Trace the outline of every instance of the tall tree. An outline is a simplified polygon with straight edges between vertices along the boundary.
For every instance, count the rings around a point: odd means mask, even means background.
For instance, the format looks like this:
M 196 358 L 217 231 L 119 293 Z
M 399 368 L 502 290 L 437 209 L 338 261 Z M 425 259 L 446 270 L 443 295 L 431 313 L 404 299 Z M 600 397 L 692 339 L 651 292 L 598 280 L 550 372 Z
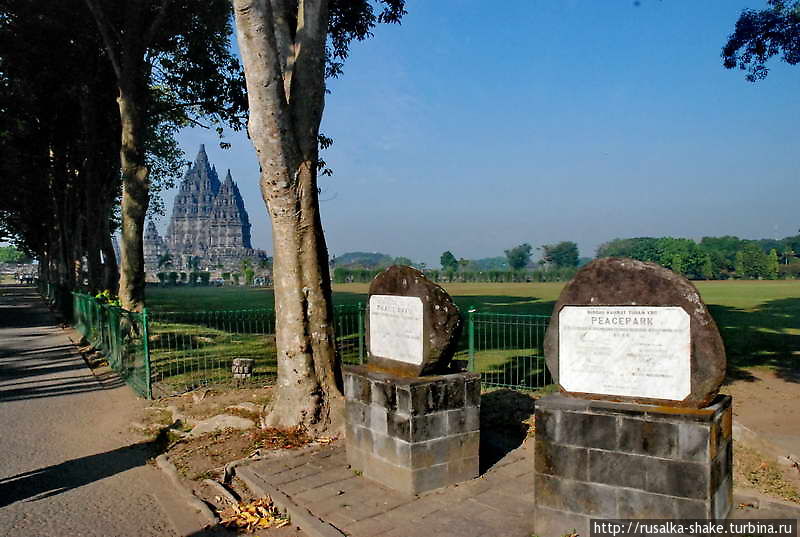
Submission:
M 440 257 L 440 263 L 442 270 L 449 271 L 456 271 L 458 268 L 458 261 L 454 255 L 449 251 L 445 251 Z
M 304 425 L 315 430 L 324 429 L 337 420 L 341 404 L 341 378 L 334 346 L 330 279 L 327 250 L 320 217 L 317 178 L 319 163 L 319 127 L 323 112 L 325 95 L 325 77 L 338 75 L 352 39 L 366 39 L 377 22 L 398 22 L 404 13 L 404 0 L 384 0 L 381 12 L 376 17 L 371 3 L 365 0 L 234 0 L 237 35 L 246 76 L 249 106 L 248 132 L 256 150 L 261 167 L 260 187 L 272 221 L 276 315 L 276 343 L 278 354 L 278 382 L 266 424 L 274 426 Z
M 768 75 L 769 70 L 765 63 L 774 56 L 780 56 L 787 64 L 794 65 L 800 62 L 800 1 L 768 0 L 769 8 L 759 11 L 748 9 L 743 11 L 736 23 L 734 32 L 730 35 L 722 51 L 723 65 L 729 69 L 738 68 L 747 72 L 745 79 L 751 82 L 763 79 Z
M 523 243 L 504 252 L 508 260 L 510 267 L 514 270 L 520 270 L 527 266 L 530 261 L 533 249 L 531 245 L 527 243 Z
M 123 308 L 140 311 L 144 304 L 145 277 L 143 247 L 144 220 L 149 206 L 151 185 L 146 148 L 147 129 L 157 126 L 159 113 L 168 121 L 196 121 L 197 116 L 209 116 L 227 120 L 236 127 L 238 107 L 244 104 L 238 62 L 229 52 L 230 6 L 226 0 L 208 0 L 201 2 L 186 0 L 130 0 L 121 6 L 116 0 L 86 0 L 102 39 L 106 55 L 116 76 L 116 88 L 121 130 L 120 162 L 123 187 L 122 197 L 121 252 L 119 296 Z M 160 91 L 151 91 L 155 85 Z
M 101 263 L 101 251 L 111 252 L 112 208 L 118 193 L 118 135 L 112 115 L 116 106 L 111 96 L 113 73 L 101 57 L 99 37 L 91 32 L 74 32 L 90 16 L 82 0 L 69 0 L 46 6 L 31 0 L 1 0 L 0 5 L 0 63 L 2 67 L 0 93 L 0 152 L 5 156 L 0 162 L 3 190 L 0 200 L 0 226 L 13 231 L 16 240 L 40 259 L 40 276 L 70 289 L 114 287 L 116 268 L 113 256 L 106 255 Z
M 559 268 L 566 267 L 576 267 L 578 263 L 578 248 L 576 243 L 571 241 L 563 241 L 553 245 L 542 245 L 543 255 L 543 259 L 546 263 L 551 264 L 555 267 Z

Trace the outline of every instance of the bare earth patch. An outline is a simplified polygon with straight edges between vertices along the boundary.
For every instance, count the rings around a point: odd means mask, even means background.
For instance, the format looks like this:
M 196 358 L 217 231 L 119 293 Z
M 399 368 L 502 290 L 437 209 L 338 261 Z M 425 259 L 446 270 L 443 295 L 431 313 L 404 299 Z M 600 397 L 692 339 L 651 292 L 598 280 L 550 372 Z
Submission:
M 751 368 L 746 371 L 751 375 L 745 379 L 736 380 L 722 388 L 721 392 L 729 394 L 733 397 L 734 420 L 740 422 L 748 428 L 763 435 L 769 441 L 786 451 L 785 456 L 790 454 L 800 458 L 800 374 L 794 375 L 784 372 L 779 373 L 769 368 Z
M 786 477 L 783 470 L 772 460 L 755 450 L 734 442 L 734 482 L 738 487 L 755 489 L 765 494 L 796 503 L 800 503 L 800 492 Z
M 168 447 L 167 453 L 173 463 L 183 476 L 193 480 L 209 478 L 221 480 L 223 475 L 225 465 L 231 462 L 252 456 L 257 452 L 294 449 L 309 444 L 313 440 L 300 429 L 293 429 L 285 431 L 274 429 L 254 429 L 243 431 L 229 429 L 191 438 L 180 439 Z

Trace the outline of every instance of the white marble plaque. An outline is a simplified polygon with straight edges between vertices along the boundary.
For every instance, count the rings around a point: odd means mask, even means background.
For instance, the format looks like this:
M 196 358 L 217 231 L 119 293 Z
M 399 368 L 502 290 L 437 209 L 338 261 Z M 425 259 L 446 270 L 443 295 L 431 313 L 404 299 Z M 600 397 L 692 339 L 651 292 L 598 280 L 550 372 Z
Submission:
M 388 295 L 371 295 L 369 301 L 369 342 L 371 355 L 417 365 L 423 364 L 423 304 L 421 298 L 415 297 Z
M 564 306 L 559 315 L 559 382 L 565 391 L 681 401 L 690 394 L 690 317 L 681 307 L 627 306 Z

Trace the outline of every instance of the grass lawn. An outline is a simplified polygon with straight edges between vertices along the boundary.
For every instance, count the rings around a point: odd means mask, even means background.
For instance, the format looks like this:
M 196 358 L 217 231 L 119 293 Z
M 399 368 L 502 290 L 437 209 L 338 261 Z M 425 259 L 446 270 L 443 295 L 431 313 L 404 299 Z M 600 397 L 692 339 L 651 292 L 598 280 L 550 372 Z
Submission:
M 718 324 L 727 348 L 730 378 L 747 378 L 749 367 L 766 366 L 789 378 L 798 373 L 800 361 L 800 281 L 713 281 L 695 283 Z M 476 357 L 484 378 L 519 383 L 532 376 L 541 377 L 544 373 L 541 351 L 542 326 L 531 327 L 532 321 L 517 325 L 510 321 L 500 318 L 476 324 Z M 472 306 L 485 313 L 549 315 L 564 283 L 501 283 L 461 284 L 443 285 L 464 313 Z M 241 287 L 210 288 L 196 287 L 161 288 L 147 287 L 147 307 L 155 313 L 169 311 L 236 310 L 274 307 L 272 290 Z M 191 353 L 182 355 L 174 347 L 162 357 L 171 369 L 182 370 L 181 363 L 185 362 L 189 376 L 202 375 L 201 369 L 191 374 L 196 352 L 207 360 L 221 348 L 226 355 L 246 357 L 274 353 L 274 344 L 221 332 L 215 335 L 191 336 Z M 341 306 L 366 302 L 368 284 L 342 284 L 334 286 L 334 305 Z M 345 327 L 337 327 L 338 333 L 351 352 L 355 352 L 357 325 L 351 318 Z M 163 330 L 165 339 L 177 329 L 165 323 L 155 331 Z M 274 372 L 274 357 L 271 364 L 258 365 L 262 373 Z M 214 367 L 224 376 L 223 369 L 229 367 L 229 360 Z M 239 352 L 230 353 L 232 344 L 239 347 Z M 457 358 L 466 359 L 466 352 L 462 351 Z M 177 379 L 186 378 L 182 373 Z

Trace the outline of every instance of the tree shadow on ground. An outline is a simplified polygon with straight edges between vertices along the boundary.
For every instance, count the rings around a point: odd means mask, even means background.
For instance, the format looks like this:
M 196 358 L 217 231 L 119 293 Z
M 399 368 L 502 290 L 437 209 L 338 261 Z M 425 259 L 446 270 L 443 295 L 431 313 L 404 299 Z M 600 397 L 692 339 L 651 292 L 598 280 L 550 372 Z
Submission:
M 773 369 L 778 377 L 789 382 L 800 382 L 800 298 L 784 298 L 766 302 L 755 308 L 748 310 L 739 309 L 726 306 L 710 305 L 709 309 L 719 328 L 726 348 L 728 367 L 726 384 L 737 380 L 753 381 L 757 379 L 748 369 L 758 366 L 767 366 Z
M 58 464 L 0 479 L 0 508 L 19 501 L 34 501 L 50 497 L 100 480 L 139 466 L 143 466 L 156 452 L 157 440 L 122 447 L 111 451 L 74 459 Z
M 528 435 L 530 428 L 530 420 L 535 408 L 535 399 L 531 394 L 509 389 L 500 389 L 482 394 L 480 423 L 481 429 L 479 458 L 480 462 L 480 474 L 484 473 L 506 455 L 520 446 Z
M 0 403 L 13 401 L 82 393 L 115 388 L 123 384 L 124 380 L 116 375 L 109 375 L 100 383 L 97 378 L 87 367 L 83 359 L 76 355 L 62 356 L 75 349 L 72 345 L 60 345 L 34 351 L 22 351 L 11 357 L 0 356 Z M 61 356 L 60 358 L 51 358 L 51 356 Z M 13 351 L 15 349 L 3 349 Z

